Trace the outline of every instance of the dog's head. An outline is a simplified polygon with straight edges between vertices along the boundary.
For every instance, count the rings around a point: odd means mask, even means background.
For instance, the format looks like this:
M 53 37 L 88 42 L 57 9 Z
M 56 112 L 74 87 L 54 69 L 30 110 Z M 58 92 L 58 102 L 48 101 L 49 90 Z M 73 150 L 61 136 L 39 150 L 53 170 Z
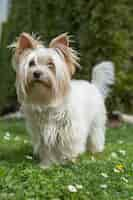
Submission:
M 69 45 L 69 38 L 66 33 L 62 34 L 55 38 L 51 41 L 48 48 L 47 48 L 39 41 L 30 35 L 26 33 L 22 33 L 19 37 L 16 43 L 15 48 L 15 53 L 13 59 L 14 66 L 16 73 L 16 86 L 17 90 L 18 98 L 21 102 L 24 101 L 34 104 L 54 105 L 58 105 L 68 93 L 70 85 L 70 80 L 75 71 L 76 67 L 78 64 L 78 58 L 76 53 Z

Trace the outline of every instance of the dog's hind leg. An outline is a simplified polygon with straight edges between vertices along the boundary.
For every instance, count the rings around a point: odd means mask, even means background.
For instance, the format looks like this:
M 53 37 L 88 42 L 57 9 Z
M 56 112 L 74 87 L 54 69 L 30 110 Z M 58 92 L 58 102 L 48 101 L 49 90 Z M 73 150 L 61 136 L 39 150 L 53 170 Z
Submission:
M 87 146 L 87 150 L 91 151 L 92 153 L 101 152 L 104 150 L 105 136 L 105 118 L 104 116 L 101 120 L 101 117 L 97 117 L 97 118 L 92 124 L 89 136 L 88 137 Z

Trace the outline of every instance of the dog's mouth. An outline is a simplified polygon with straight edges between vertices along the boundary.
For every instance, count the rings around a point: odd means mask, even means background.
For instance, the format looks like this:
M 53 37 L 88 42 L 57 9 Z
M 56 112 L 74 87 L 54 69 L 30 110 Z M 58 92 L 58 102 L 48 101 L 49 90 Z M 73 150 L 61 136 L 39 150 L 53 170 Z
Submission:
M 47 88 L 51 88 L 51 84 L 50 81 L 46 81 L 38 80 L 33 80 L 32 82 L 32 86 L 34 86 L 38 84 L 43 86 Z

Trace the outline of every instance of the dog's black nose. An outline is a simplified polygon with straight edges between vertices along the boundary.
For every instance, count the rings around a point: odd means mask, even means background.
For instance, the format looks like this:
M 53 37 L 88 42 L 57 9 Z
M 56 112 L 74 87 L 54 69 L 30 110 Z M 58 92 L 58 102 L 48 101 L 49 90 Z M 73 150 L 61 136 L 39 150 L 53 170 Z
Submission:
M 33 75 L 35 79 L 39 79 L 41 75 L 41 72 L 39 71 L 35 71 L 33 74 Z

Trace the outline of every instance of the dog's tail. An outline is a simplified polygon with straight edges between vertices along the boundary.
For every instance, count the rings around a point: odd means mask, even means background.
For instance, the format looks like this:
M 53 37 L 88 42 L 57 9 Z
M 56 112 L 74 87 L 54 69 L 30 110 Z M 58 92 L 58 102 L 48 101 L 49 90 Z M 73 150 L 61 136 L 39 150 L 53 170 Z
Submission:
M 106 98 L 110 90 L 110 84 L 111 86 L 114 82 L 114 64 L 112 62 L 108 61 L 105 61 L 95 66 L 94 67 L 92 75 L 92 82 L 100 91 L 104 98 Z

